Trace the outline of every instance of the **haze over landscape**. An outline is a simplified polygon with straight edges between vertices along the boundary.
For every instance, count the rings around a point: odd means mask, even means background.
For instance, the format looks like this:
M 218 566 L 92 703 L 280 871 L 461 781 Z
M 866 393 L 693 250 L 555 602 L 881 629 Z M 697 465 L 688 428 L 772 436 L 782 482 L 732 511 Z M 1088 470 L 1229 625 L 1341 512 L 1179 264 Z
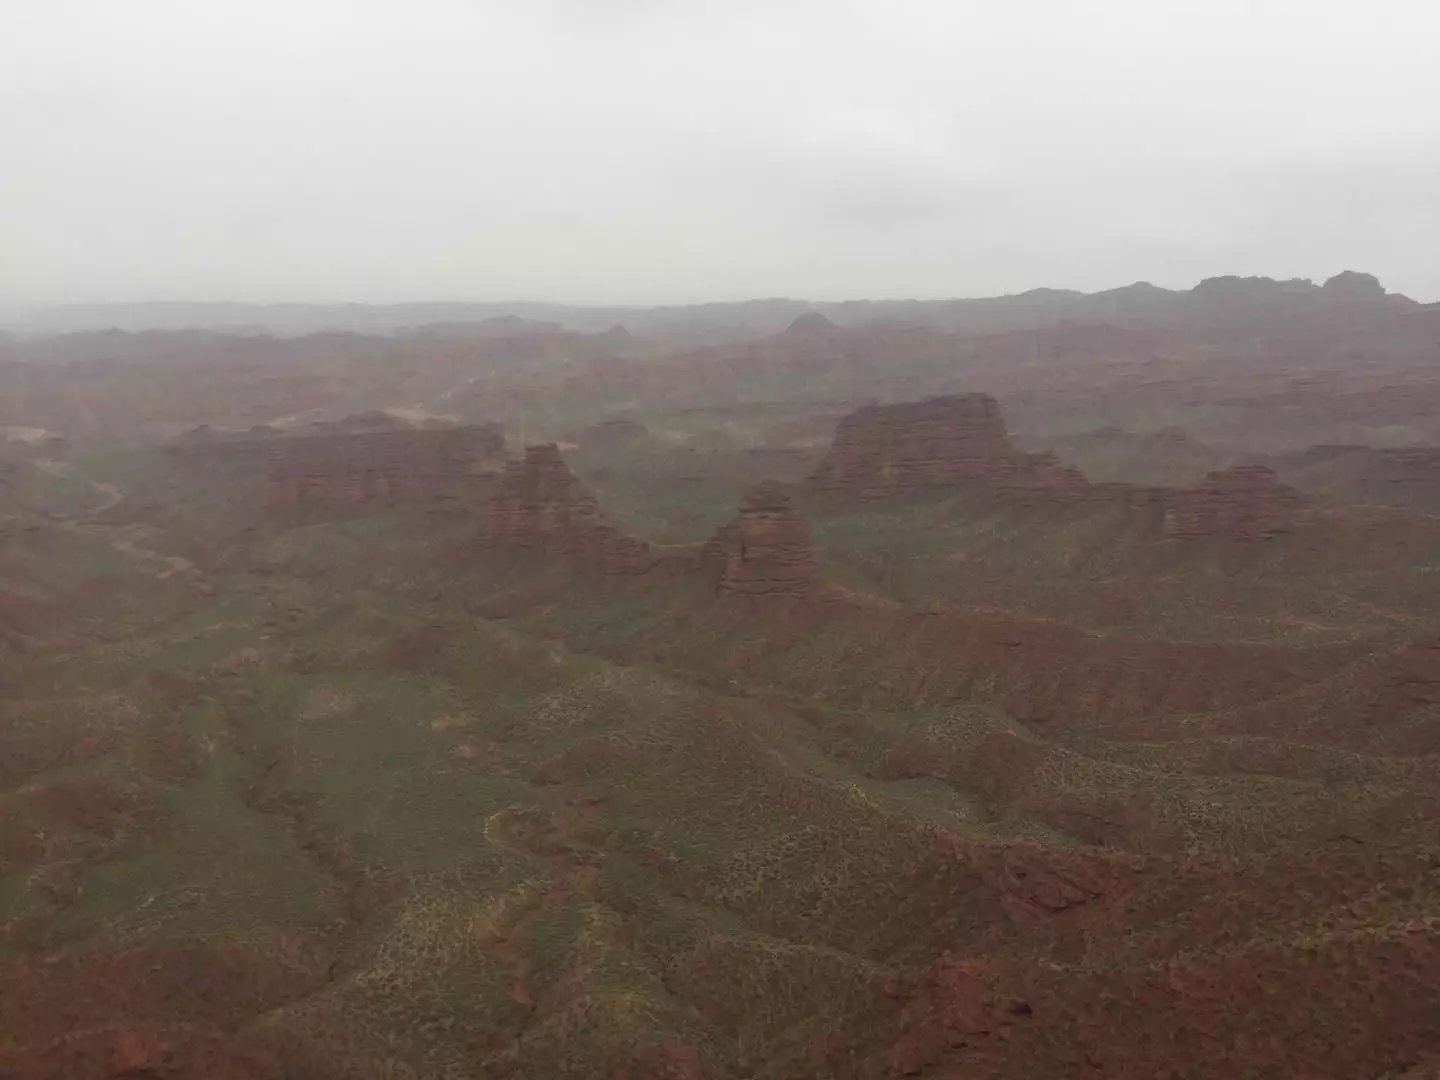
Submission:
M 52 3 L 0 9 L 0 1080 L 1233 1080 L 1440 1080 L 1440 168 L 1440 13 L 1426 3 L 943 3 L 500 0 Z

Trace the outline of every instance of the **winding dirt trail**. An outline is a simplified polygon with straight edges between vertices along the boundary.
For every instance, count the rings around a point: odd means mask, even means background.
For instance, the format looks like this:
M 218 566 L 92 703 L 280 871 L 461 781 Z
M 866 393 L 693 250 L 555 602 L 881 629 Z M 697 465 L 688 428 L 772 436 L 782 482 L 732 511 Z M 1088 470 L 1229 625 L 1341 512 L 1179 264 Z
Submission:
M 109 541 L 112 549 L 140 563 L 160 581 L 179 575 L 199 575 L 198 569 L 192 561 L 182 556 L 163 554 L 143 545 L 140 541 L 149 530 L 143 523 L 112 527 L 120 534 Z M 98 498 L 96 504 L 63 524 L 70 529 L 88 529 L 107 528 L 93 519 L 117 507 L 127 496 L 123 489 L 112 483 L 84 478 Z M 36 461 L 36 465 L 53 476 L 77 476 L 74 466 L 67 463 L 41 459 Z

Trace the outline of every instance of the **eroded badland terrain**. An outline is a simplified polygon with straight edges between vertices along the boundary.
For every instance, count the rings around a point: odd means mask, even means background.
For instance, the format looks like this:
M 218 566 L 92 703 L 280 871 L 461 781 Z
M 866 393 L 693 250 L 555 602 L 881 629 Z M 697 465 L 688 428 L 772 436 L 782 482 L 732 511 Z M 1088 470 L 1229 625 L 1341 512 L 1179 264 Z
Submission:
M 1440 330 L 1440 313 L 1351 272 L 1324 283 L 1218 278 L 1181 293 L 1140 285 L 1095 295 L 1043 291 L 989 301 L 826 305 L 774 302 L 649 311 L 286 311 L 71 311 L 76 332 L 17 335 L 0 345 L 0 1070 L 4 1080 L 560 1078 L 1421 1078 L 1440 1068 Z

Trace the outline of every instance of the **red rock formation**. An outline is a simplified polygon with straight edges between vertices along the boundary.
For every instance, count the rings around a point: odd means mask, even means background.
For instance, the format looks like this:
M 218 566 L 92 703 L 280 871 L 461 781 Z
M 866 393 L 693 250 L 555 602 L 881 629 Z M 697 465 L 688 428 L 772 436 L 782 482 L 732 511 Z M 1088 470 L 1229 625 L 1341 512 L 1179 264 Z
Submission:
M 904 404 L 863 408 L 841 419 L 829 454 L 809 480 L 814 488 L 860 499 L 880 498 L 908 491 L 948 488 L 977 488 L 1001 495 L 1044 500 L 1114 500 L 1140 513 L 1156 515 L 1161 534 L 1168 539 L 1208 539 L 1248 542 L 1269 539 L 1292 531 L 1305 521 L 1306 500 L 1298 491 L 1281 483 L 1267 465 L 1242 465 L 1211 472 L 1197 485 L 1185 488 L 1139 487 L 1122 484 L 1094 484 L 1051 452 L 1025 453 L 1013 446 L 996 401 L 982 393 Z
M 718 573 L 718 591 L 723 595 L 801 598 L 813 593 L 819 581 L 816 557 L 808 528 L 779 484 L 767 481 L 748 492 L 734 521 L 721 528 L 702 550 L 702 561 Z
M 641 574 L 658 563 L 658 555 L 650 544 L 623 531 L 604 515 L 593 496 L 570 470 L 555 443 L 526 447 L 523 459 L 508 461 L 503 475 L 486 508 L 480 543 L 484 549 L 517 551 L 563 558 L 595 569 L 606 575 Z
M 1027 1002 L 997 987 L 993 965 L 980 958 L 961 959 L 944 957 L 915 979 L 915 986 L 905 991 L 910 998 L 905 1007 L 902 1036 L 892 1052 L 893 1071 L 896 1076 L 919 1076 L 944 1064 L 953 1048 L 966 1050 L 969 1068 L 998 1068 L 1004 1063 L 1004 1050 L 1014 1024 L 1026 1022 L 1032 1009 Z
M 1090 488 L 1083 475 L 1049 454 L 1031 455 L 1014 448 L 995 399 L 987 394 L 969 394 L 894 405 L 864 407 L 840 420 L 830 452 L 810 480 L 814 488 L 862 499 L 881 498 L 907 491 L 975 485 L 1004 493 L 1050 492 L 1063 497 L 1083 497 Z
M 1292 531 L 1299 521 L 1306 502 L 1299 492 L 1279 482 L 1273 470 L 1262 465 L 1242 465 L 1210 473 L 1198 486 L 1165 491 L 1164 536 L 1174 539 L 1213 538 L 1249 542 L 1271 539 Z

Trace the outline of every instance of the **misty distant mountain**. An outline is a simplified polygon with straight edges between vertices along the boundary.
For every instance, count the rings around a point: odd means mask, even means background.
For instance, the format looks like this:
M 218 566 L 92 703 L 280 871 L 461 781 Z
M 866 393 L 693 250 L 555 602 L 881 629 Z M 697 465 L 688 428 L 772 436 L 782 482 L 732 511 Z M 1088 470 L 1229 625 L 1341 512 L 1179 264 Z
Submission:
M 1144 282 L 1094 293 L 1044 288 L 992 298 L 937 300 L 863 300 L 820 302 L 783 298 L 652 307 L 562 305 L 532 302 L 417 302 L 393 304 L 221 303 L 180 301 L 65 305 L 0 315 L 7 329 L 28 336 L 103 330 L 197 329 L 293 336 L 332 331 L 385 334 L 429 328 L 437 332 L 512 333 L 524 328 L 595 333 L 620 327 L 631 334 L 705 344 L 778 333 L 808 312 L 819 312 L 841 327 L 878 322 L 929 327 L 950 332 L 981 333 L 1015 330 L 1067 320 L 1137 320 L 1167 322 L 1224 316 L 1286 315 L 1338 304 L 1420 305 L 1398 294 L 1387 293 L 1374 276 L 1347 270 L 1319 285 L 1307 279 L 1226 276 L 1206 279 L 1190 290 L 1170 290 Z

